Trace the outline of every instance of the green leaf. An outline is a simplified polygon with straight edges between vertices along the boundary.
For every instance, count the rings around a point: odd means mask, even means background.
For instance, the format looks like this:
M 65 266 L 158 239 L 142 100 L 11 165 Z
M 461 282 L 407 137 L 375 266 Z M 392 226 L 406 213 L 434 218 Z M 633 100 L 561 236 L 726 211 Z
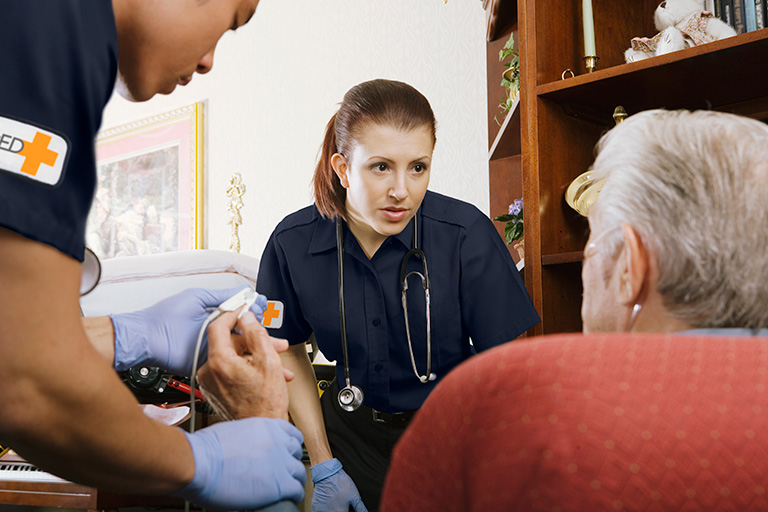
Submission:
M 505 226 L 505 240 L 507 245 L 511 245 L 514 241 L 512 230 L 512 226 L 515 224 L 509 223 Z
M 505 222 L 509 221 L 513 219 L 513 216 L 508 214 L 503 214 L 492 219 L 495 221 Z
M 524 230 L 523 226 L 523 222 L 519 222 L 513 224 L 511 232 L 512 232 L 512 239 L 513 241 L 518 240 L 523 237 Z

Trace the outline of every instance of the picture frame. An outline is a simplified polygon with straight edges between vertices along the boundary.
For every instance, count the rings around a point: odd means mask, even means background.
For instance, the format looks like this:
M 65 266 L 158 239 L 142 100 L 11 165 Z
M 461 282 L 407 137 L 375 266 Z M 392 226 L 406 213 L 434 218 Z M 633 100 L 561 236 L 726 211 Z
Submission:
M 100 259 L 203 248 L 203 103 L 198 102 L 172 111 L 100 131 L 96 141 L 97 187 L 86 230 L 86 243 Z

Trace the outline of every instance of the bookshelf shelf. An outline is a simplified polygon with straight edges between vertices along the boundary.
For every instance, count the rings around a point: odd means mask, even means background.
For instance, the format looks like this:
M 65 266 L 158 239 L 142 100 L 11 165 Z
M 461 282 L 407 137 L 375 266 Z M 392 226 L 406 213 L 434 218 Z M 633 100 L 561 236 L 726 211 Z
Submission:
M 543 266 L 550 265 L 555 265 L 567 263 L 580 263 L 583 258 L 583 251 L 575 251 L 573 252 L 547 255 L 543 255 L 541 262 Z
M 512 106 L 507 113 L 489 150 L 489 161 L 499 158 L 503 158 L 515 155 L 519 155 L 521 150 L 520 141 L 520 128 L 519 98 L 514 101 Z
M 729 105 L 764 97 L 768 88 L 768 70 L 764 70 L 768 50 L 768 28 L 730 38 L 629 64 L 623 64 L 570 78 L 540 85 L 536 90 L 538 97 L 557 102 L 571 115 L 609 126 L 613 124 L 611 116 L 615 105 L 623 105 L 629 114 L 651 108 L 720 109 Z

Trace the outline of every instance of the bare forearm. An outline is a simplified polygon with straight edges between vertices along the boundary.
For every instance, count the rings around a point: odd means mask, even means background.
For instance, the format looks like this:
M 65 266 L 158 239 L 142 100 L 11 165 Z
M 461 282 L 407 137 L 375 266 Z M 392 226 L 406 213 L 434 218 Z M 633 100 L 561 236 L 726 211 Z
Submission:
M 192 480 L 194 473 L 194 462 L 191 450 L 182 432 L 150 420 L 141 413 L 134 398 L 101 354 L 94 349 L 85 333 L 78 306 L 80 264 L 51 248 L 0 229 L 0 318 L 0 396 L 4 397 L 0 420 L 0 437 L 23 456 L 43 469 L 78 482 L 119 491 L 140 491 L 148 493 L 170 493 Z
M 82 323 L 89 341 L 96 350 L 110 365 L 114 366 L 115 348 L 114 349 L 115 335 L 114 327 L 110 318 L 106 316 L 100 317 L 83 318 Z
M 294 345 L 281 355 L 283 366 L 295 374 L 294 380 L 288 383 L 289 401 L 289 411 L 294 422 L 304 436 L 304 441 L 308 451 L 312 466 L 333 457 L 329 446 L 318 395 L 316 378 L 304 345 Z
M 13 366 L 0 371 L 0 392 L 5 398 L 3 407 L 2 438 L 24 457 L 44 469 L 74 481 L 118 491 L 141 490 L 148 493 L 167 493 L 177 490 L 190 480 L 194 473 L 194 463 L 189 446 L 181 432 L 146 418 L 141 412 L 134 398 L 112 369 L 88 343 L 76 322 L 63 322 L 57 337 L 45 332 L 31 329 L 27 338 L 18 337 L 13 341 L 28 348 L 8 349 L 10 340 L 2 334 L 0 341 L 5 353 L 13 352 Z
M 26 391 L 17 393 L 25 404 L 4 405 L 4 414 L 16 416 L 16 423 L 4 432 L 3 437 L 14 450 L 43 469 L 73 481 L 115 491 L 166 494 L 179 489 L 191 480 L 194 474 L 194 461 L 188 444 L 181 431 L 160 424 L 145 417 L 130 396 L 121 396 L 122 384 L 102 381 L 103 391 L 92 395 L 85 390 L 63 389 L 53 395 L 47 390 L 29 390 L 28 382 L 21 380 L 19 386 L 7 388 L 3 383 L 3 395 L 18 392 L 18 387 L 28 387 Z M 95 377 L 92 383 L 82 382 L 86 387 L 97 383 Z M 33 414 L 20 410 L 26 407 L 33 410 Z M 87 378 L 94 378 L 92 372 Z

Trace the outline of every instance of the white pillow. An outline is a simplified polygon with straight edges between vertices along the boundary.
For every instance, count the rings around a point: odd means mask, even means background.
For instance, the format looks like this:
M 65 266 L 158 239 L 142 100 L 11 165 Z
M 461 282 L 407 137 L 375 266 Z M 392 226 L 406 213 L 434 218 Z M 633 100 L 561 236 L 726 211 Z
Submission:
M 80 299 L 83 316 L 100 316 L 112 313 L 123 313 L 142 309 L 178 292 L 191 288 L 229 288 L 241 285 L 255 287 L 258 271 L 259 260 L 243 254 L 216 250 L 187 250 L 157 254 L 116 258 L 102 261 L 101 279 L 94 290 Z

